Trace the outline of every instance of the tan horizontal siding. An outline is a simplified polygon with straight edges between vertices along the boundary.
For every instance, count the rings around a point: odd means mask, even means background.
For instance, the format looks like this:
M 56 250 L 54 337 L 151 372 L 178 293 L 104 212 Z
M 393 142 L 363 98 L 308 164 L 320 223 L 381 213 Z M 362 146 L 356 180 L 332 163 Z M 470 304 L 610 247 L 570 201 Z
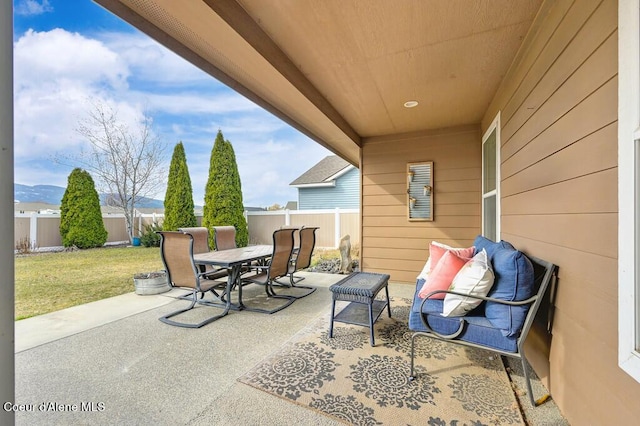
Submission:
M 617 77 L 613 76 L 608 82 L 598 88 L 586 99 L 578 104 L 560 119 L 539 133 L 530 135 L 534 139 L 527 141 L 510 146 L 523 145 L 519 150 L 520 155 L 503 155 L 502 172 L 503 179 L 511 176 L 521 168 L 523 163 L 529 163 L 544 158 L 606 126 L 617 120 Z
M 422 269 L 425 262 L 424 260 L 418 261 L 397 260 L 381 258 L 366 257 L 363 261 L 362 268 L 368 272 L 383 273 L 389 274 L 391 278 L 391 281 L 405 283 L 415 283 L 417 276 Z
M 605 347 L 599 342 L 597 337 L 588 329 L 583 327 L 572 318 L 566 318 L 561 312 L 556 315 L 556 326 L 567 330 L 562 335 L 554 336 L 552 354 L 551 377 L 563 377 L 560 387 L 567 394 L 568 401 L 557 401 L 565 406 L 563 413 L 572 425 L 630 425 L 636 423 L 636 412 L 637 400 L 633 401 L 633 392 L 627 392 L 623 389 L 618 393 L 604 391 L 621 385 L 619 379 L 609 373 L 603 366 L 618 362 L 615 348 Z M 574 350 L 579 347 L 588 348 L 594 348 L 582 351 L 578 357 Z M 574 410 L 570 404 L 574 397 L 580 404 Z M 623 380 L 628 387 L 635 386 L 629 380 Z M 599 420 L 600 416 L 606 420 Z
M 433 240 L 439 240 L 443 239 L 459 241 L 473 240 L 477 234 L 470 237 L 468 233 L 476 228 L 452 228 L 434 227 L 430 228 L 422 227 L 417 227 L 413 228 L 405 226 L 398 226 L 396 227 L 368 227 L 363 230 L 363 238 L 370 237 L 396 238 L 407 239 L 412 239 L 425 240 L 425 247 Z
M 538 161 L 523 159 L 524 163 L 518 172 L 502 180 L 501 189 L 503 197 L 533 189 L 617 167 L 617 147 L 611 147 L 611 140 L 617 138 L 617 125 L 613 122 L 556 152 L 552 155 Z
M 570 403 L 572 398 L 578 398 L 583 392 L 571 388 L 587 386 L 583 378 L 588 370 L 583 364 L 577 368 L 569 368 L 568 364 L 574 365 L 587 356 L 586 351 L 595 351 L 589 362 L 602 363 L 599 368 L 607 364 L 617 363 L 615 359 L 609 358 L 606 364 L 600 359 L 606 353 L 615 352 L 617 347 L 617 334 L 608 331 L 617 321 L 617 315 L 612 314 L 617 305 L 617 291 L 611 291 L 617 280 L 616 273 L 617 259 L 586 252 L 580 248 L 569 248 L 542 240 L 534 228 L 523 229 L 525 236 L 503 233 L 502 237 L 524 251 L 547 259 L 551 259 L 560 266 L 553 329 L 553 335 L 549 358 L 545 358 L 545 363 L 551 362 L 543 371 L 550 367 L 550 378 L 552 394 L 557 403 Z M 581 414 L 577 412 L 571 415 L 571 424 L 602 424 L 599 422 L 585 422 Z M 629 424 L 623 420 L 629 413 L 611 413 L 617 420 L 609 424 Z M 601 335 L 596 344 L 592 339 L 594 335 Z M 529 359 L 538 359 L 530 350 Z M 596 397 L 591 390 L 584 395 Z M 567 416 L 569 412 L 566 407 L 562 411 Z M 596 411 L 602 402 L 598 399 Z M 589 306 L 598 307 L 593 309 L 584 309 Z M 604 385 L 600 384 L 597 389 L 602 389 Z M 591 338 L 578 337 L 587 335 Z M 527 348 L 531 348 L 528 341 Z M 575 352 L 579 350 L 580 356 Z
M 444 216 L 439 218 L 437 222 L 430 221 L 420 222 L 414 222 L 415 229 L 422 228 L 468 228 L 479 229 L 480 223 L 480 216 Z M 366 227 L 399 227 L 404 225 L 398 223 L 397 219 L 394 217 L 382 217 L 366 216 L 363 221 L 363 225 Z
M 523 99 L 529 94 L 535 82 L 527 76 L 532 75 L 541 76 L 545 71 L 544 66 L 548 67 L 549 60 L 544 60 L 544 55 L 557 56 L 567 41 L 553 43 L 549 41 L 563 32 L 566 26 L 581 25 L 581 20 L 568 20 L 559 28 L 565 19 L 567 13 L 575 4 L 574 0 L 559 0 L 555 2 L 544 2 L 538 14 L 538 18 L 533 23 L 529 34 L 521 47 L 521 54 L 517 55 L 512 66 L 499 87 L 492 103 L 487 110 L 482 121 L 482 128 L 486 129 L 499 111 L 503 112 L 505 124 L 513 114 L 521 108 Z M 590 4 L 593 9 L 598 1 L 594 0 Z M 567 33 L 575 33 L 575 30 L 567 29 Z M 541 71 L 536 71 L 536 67 L 542 68 Z
M 502 197 L 502 209 L 513 215 L 569 213 L 569 214 L 592 213 L 617 213 L 617 193 L 610 191 L 611 187 L 617 183 L 617 168 L 612 169 L 592 174 L 527 191 L 517 192 L 513 195 Z
M 615 56 L 611 63 L 598 63 L 602 60 L 599 47 L 594 51 L 594 46 L 598 46 L 607 39 L 615 45 L 616 38 L 611 36 L 617 25 L 616 17 L 617 7 L 614 1 L 606 2 L 593 11 L 600 1 L 581 1 L 574 4 L 565 18 L 564 25 L 555 32 L 548 45 L 529 72 L 516 94 L 504 108 L 504 127 L 503 140 L 508 142 L 516 131 L 540 108 L 554 110 L 562 107 L 563 103 L 561 98 L 567 94 L 571 97 L 583 95 L 581 84 L 586 72 L 593 72 L 594 76 L 586 76 L 586 78 L 595 78 L 612 66 L 616 66 Z M 547 102 L 557 92 L 559 101 Z M 592 14 L 591 19 L 585 23 L 581 19 Z
M 501 114 L 501 237 L 528 253 L 553 262 L 560 267 L 551 340 L 537 330 L 527 345 L 534 369 L 544 377 L 556 402 L 571 424 L 630 424 L 640 417 L 640 386 L 617 366 L 617 321 L 618 316 L 617 271 L 617 202 L 617 89 L 617 2 L 613 0 L 595 0 L 546 2 L 547 9 L 539 18 L 482 121 L 484 131 L 499 110 Z
M 524 230 L 531 228 L 535 229 L 535 235 L 542 240 L 565 247 L 578 249 L 585 252 L 613 258 L 617 258 L 617 234 L 611 232 L 612 229 L 617 229 L 617 213 L 602 213 L 600 214 L 549 214 L 527 215 L 502 215 L 503 233 L 519 235 Z
M 429 243 L 434 239 L 455 246 L 469 246 L 479 231 L 480 219 L 481 136 L 476 126 L 466 126 L 462 128 L 447 129 L 411 135 L 398 135 L 396 141 L 392 137 L 365 139 L 362 164 L 362 266 L 365 271 L 390 273 L 393 281 L 402 282 L 413 282 L 427 260 Z M 434 161 L 433 179 L 434 221 L 416 222 L 407 220 L 406 169 L 407 162 Z

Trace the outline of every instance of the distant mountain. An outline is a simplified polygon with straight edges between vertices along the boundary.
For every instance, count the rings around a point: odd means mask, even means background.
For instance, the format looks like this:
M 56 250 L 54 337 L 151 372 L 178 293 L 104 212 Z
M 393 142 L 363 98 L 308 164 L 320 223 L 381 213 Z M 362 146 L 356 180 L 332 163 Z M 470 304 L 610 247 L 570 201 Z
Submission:
M 15 183 L 14 186 L 14 201 L 26 203 L 46 203 L 56 205 L 60 205 L 66 188 L 52 185 L 40 185 L 30 186 Z M 138 207 L 159 208 L 164 208 L 163 200 L 144 198 L 138 205 Z M 100 195 L 101 204 L 105 204 L 107 196 L 105 193 Z
M 18 202 L 39 203 L 47 203 L 49 204 L 60 205 L 66 188 L 52 185 L 42 185 L 28 186 L 15 183 L 14 186 L 14 201 Z

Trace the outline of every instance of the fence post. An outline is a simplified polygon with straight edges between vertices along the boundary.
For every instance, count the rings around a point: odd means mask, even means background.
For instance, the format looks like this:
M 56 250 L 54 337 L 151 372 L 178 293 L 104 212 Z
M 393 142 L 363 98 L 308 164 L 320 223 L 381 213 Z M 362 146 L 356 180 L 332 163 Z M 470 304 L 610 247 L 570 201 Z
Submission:
M 37 241 L 37 230 L 38 218 L 38 214 L 37 212 L 33 212 L 30 216 L 30 228 L 29 233 L 30 237 L 29 241 L 30 247 L 34 248 L 38 248 Z
M 290 211 L 291 210 L 287 209 L 285 211 L 285 226 L 290 226 Z

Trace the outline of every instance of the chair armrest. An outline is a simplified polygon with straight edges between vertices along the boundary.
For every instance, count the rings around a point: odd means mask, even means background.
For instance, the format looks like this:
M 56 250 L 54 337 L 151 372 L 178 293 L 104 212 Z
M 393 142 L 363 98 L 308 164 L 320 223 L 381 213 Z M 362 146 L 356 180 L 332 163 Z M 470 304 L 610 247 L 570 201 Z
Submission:
M 428 293 L 427 295 L 421 302 L 419 311 L 420 313 L 420 318 L 424 326 L 428 331 L 430 333 L 442 339 L 448 340 L 453 339 L 459 336 L 462 332 L 464 328 L 464 320 L 460 319 L 459 322 L 459 328 L 454 333 L 446 335 L 439 333 L 434 330 L 429 326 L 427 318 L 423 314 L 423 309 L 424 305 L 430 297 L 437 294 L 446 293 L 456 293 L 452 292 L 443 290 L 439 290 Z
M 538 294 L 526 299 L 519 301 L 509 301 L 488 297 L 487 296 L 473 295 L 463 293 L 447 290 L 436 290 L 427 294 L 427 295 L 423 300 L 421 304 L 421 308 L 425 301 L 429 299 L 433 295 L 445 293 L 446 294 L 451 294 L 474 299 L 488 301 L 506 305 L 517 306 L 531 304 L 538 299 Z
M 246 264 L 248 265 L 242 267 L 241 274 L 241 275 L 252 274 L 259 274 L 268 269 L 269 265 L 250 264 Z

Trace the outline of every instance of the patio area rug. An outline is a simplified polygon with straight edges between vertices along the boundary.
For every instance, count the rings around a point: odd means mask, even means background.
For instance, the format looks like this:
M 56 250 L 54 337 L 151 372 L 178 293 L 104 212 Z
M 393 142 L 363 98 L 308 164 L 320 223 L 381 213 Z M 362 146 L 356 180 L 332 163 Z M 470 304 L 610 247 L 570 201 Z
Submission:
M 243 383 L 353 425 L 431 425 L 446 426 L 515 425 L 524 424 L 511 384 L 500 357 L 487 351 L 478 350 L 423 337 L 416 340 L 416 379 L 409 382 L 411 333 L 407 326 L 410 303 L 410 299 L 391 299 L 392 319 L 384 311 L 375 326 L 375 347 L 370 346 L 368 328 L 339 323 L 334 323 L 334 338 L 328 338 L 329 314 L 325 315 L 308 326 L 279 349 L 237 380 Z

